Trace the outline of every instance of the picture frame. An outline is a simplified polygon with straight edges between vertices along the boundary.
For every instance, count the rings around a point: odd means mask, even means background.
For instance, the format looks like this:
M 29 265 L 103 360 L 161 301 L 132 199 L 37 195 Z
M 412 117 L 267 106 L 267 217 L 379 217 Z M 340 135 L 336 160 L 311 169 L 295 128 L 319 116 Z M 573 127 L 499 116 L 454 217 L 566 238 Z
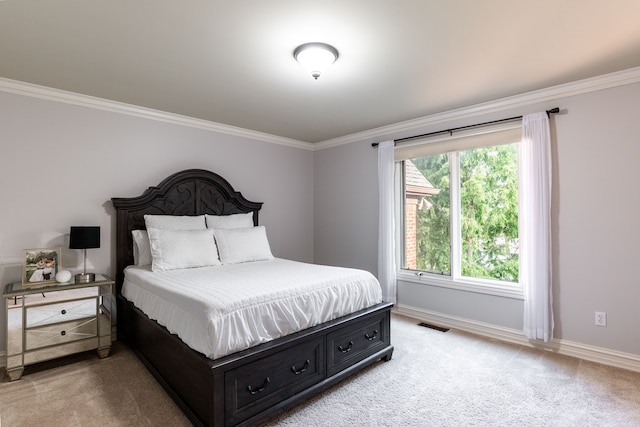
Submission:
M 55 277 L 60 268 L 61 262 L 61 247 L 49 248 L 24 249 L 22 259 L 22 286 L 33 286 L 56 282 Z

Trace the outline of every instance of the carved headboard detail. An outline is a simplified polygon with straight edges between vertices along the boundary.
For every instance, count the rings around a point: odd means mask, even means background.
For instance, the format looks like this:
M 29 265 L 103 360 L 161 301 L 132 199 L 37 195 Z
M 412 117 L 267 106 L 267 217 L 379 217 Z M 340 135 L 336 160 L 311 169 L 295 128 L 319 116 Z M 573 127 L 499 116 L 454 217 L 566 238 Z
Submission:
M 170 215 L 200 215 L 204 214 L 223 215 L 252 212 L 254 225 L 258 225 L 258 213 L 262 206 L 262 202 L 253 202 L 244 198 L 240 192 L 236 192 L 230 184 L 221 176 L 207 170 L 195 169 L 190 169 L 173 174 L 154 187 L 149 187 L 141 196 L 130 198 L 111 198 L 113 205 L 116 210 L 116 276 L 117 292 L 119 296 L 124 278 L 124 267 L 133 264 L 133 245 L 131 231 L 138 229 L 146 229 L 144 218 L 145 214 Z

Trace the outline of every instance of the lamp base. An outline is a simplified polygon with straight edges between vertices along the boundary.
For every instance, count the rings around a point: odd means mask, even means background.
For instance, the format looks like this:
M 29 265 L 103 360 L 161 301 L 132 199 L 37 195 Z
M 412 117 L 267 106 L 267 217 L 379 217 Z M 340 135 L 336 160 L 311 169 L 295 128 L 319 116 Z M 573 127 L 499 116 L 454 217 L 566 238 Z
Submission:
M 75 283 L 89 283 L 95 281 L 95 274 L 93 273 L 81 273 L 75 275 Z

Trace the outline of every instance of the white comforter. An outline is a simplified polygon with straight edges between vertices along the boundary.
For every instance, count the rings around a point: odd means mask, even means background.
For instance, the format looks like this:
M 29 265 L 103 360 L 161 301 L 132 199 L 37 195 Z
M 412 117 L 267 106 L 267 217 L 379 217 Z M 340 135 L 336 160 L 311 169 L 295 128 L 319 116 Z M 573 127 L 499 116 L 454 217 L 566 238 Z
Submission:
M 367 271 L 302 263 L 280 259 L 239 264 L 158 272 L 151 272 L 150 266 L 126 268 L 122 294 L 150 317 L 177 335 L 190 347 L 214 359 L 311 327 L 381 302 L 381 288 L 376 278 Z

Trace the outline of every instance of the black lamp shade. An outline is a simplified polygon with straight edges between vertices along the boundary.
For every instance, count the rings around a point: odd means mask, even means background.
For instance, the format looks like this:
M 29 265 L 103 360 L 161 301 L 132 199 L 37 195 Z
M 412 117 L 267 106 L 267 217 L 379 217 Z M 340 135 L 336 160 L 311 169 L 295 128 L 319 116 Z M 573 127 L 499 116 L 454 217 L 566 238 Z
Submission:
M 100 226 L 70 226 L 70 234 L 69 249 L 81 249 L 100 248 Z

